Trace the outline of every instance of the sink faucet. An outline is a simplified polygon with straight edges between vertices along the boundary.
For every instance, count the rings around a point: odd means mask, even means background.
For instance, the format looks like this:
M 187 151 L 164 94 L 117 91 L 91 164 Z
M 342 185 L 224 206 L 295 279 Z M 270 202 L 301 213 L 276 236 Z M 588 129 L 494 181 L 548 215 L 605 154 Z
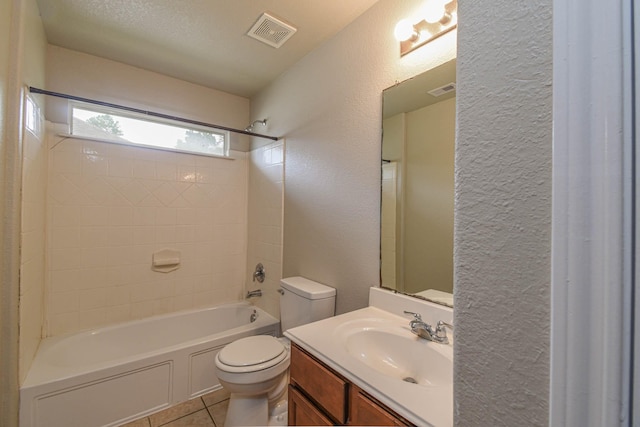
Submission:
M 446 327 L 453 328 L 453 325 L 443 321 L 438 321 L 437 325 L 435 329 L 429 324 L 423 321 L 420 314 L 418 313 L 408 311 L 404 311 L 405 314 L 413 315 L 415 317 L 410 321 L 410 325 L 411 332 L 420 337 L 427 340 L 442 344 L 448 344 L 449 340 L 446 333 Z

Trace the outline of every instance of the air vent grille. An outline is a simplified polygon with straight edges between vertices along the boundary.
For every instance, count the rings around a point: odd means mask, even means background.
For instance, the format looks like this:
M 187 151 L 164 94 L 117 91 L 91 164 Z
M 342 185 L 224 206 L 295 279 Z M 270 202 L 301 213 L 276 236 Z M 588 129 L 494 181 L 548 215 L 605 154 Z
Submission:
M 447 84 L 429 91 L 427 93 L 435 97 L 438 97 L 451 92 L 455 91 L 456 87 L 456 83 L 452 82 Z
M 297 30 L 296 28 L 267 13 L 263 13 L 247 34 L 249 36 L 273 47 L 278 48 L 282 46 Z

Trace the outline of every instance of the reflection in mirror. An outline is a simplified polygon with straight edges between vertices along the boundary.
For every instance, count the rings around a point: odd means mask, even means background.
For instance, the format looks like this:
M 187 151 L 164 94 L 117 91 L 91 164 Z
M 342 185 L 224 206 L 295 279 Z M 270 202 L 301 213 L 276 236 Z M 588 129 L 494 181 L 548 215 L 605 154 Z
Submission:
M 453 217 L 454 193 L 455 100 L 456 63 L 455 59 L 383 91 L 383 117 L 381 223 L 381 286 L 392 290 L 428 299 L 441 304 L 453 305 Z

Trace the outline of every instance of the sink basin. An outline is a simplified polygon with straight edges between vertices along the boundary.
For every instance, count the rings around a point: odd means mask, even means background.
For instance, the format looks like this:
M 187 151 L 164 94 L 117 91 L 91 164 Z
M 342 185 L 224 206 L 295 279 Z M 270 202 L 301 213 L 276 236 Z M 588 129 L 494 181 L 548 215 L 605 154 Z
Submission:
M 412 334 L 409 328 L 409 318 L 398 314 L 405 310 L 420 312 L 428 322 L 433 323 L 440 319 L 451 323 L 453 310 L 428 303 L 423 304 L 412 298 L 381 291 L 372 287 L 372 295 L 380 293 L 374 303 L 388 306 L 390 311 L 371 306 L 286 330 L 285 335 L 298 345 L 318 358 L 347 379 L 402 416 L 415 425 L 453 427 L 453 346 L 455 342 L 455 333 L 447 330 L 451 344 L 440 344 L 431 342 Z
M 398 380 L 423 386 L 439 386 L 452 384 L 452 358 L 436 346 L 443 345 L 427 341 L 412 334 L 407 330 L 387 330 L 375 328 L 360 328 L 346 332 L 342 335 L 347 352 L 356 359 L 381 374 Z

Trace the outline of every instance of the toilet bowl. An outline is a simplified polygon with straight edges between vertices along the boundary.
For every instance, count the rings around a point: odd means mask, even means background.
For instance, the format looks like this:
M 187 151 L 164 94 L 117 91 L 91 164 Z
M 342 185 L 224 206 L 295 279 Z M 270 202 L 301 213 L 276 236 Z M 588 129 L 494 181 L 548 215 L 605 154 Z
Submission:
M 286 405 L 286 395 L 288 380 L 288 369 L 290 361 L 290 352 L 285 343 L 271 336 L 252 336 L 235 341 L 222 349 L 215 358 L 216 374 L 222 386 L 231 393 L 225 426 L 286 425 Z
M 253 336 L 237 340 L 226 346 L 216 355 L 215 362 L 216 373 L 221 385 L 231 393 L 224 427 L 249 426 L 287 426 L 287 399 L 288 371 L 290 360 L 290 347 L 287 339 L 268 336 Z M 281 297 L 280 308 L 281 327 L 283 331 L 296 326 L 333 316 L 335 312 L 335 289 L 302 277 L 282 278 L 280 292 Z

